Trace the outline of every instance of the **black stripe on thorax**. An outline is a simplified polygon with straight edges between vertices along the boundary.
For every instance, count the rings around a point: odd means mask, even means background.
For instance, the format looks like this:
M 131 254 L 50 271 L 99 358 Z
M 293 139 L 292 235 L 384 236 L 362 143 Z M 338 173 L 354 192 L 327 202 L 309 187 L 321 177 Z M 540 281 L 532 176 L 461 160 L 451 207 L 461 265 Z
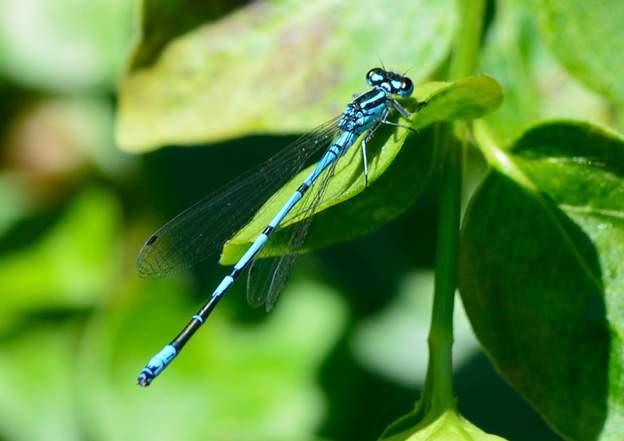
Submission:
M 369 101 L 365 102 L 363 106 L 364 110 L 369 110 L 377 107 L 381 105 L 385 102 L 385 97 L 383 96 L 373 101 Z
M 385 94 L 381 91 L 377 89 L 373 89 L 363 95 L 362 95 L 358 101 L 358 103 L 362 108 L 364 110 L 368 110 L 377 107 L 381 105 L 385 102 L 386 98 Z

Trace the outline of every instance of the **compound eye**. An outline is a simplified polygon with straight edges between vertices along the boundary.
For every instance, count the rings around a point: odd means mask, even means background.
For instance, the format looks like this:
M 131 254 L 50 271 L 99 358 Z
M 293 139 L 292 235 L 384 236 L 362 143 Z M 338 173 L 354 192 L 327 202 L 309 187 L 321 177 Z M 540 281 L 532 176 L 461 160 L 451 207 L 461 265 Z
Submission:
M 366 78 L 369 85 L 374 86 L 378 85 L 384 81 L 385 79 L 385 71 L 382 70 L 384 69 L 378 68 L 373 68 L 367 73 Z
M 405 77 L 399 89 L 398 94 L 401 96 L 409 96 L 412 94 L 413 90 L 414 87 L 412 82 L 409 78 Z

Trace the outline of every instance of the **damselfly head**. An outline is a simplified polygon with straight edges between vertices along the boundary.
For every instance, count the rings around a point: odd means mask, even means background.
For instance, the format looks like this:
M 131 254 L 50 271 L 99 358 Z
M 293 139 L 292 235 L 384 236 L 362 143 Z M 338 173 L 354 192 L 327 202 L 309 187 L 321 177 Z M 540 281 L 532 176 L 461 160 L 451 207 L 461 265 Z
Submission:
M 369 70 L 366 76 L 367 81 L 369 85 L 382 87 L 390 93 L 404 97 L 407 97 L 411 95 L 413 91 L 413 83 L 408 77 L 389 71 L 387 71 L 381 68 L 374 68 Z

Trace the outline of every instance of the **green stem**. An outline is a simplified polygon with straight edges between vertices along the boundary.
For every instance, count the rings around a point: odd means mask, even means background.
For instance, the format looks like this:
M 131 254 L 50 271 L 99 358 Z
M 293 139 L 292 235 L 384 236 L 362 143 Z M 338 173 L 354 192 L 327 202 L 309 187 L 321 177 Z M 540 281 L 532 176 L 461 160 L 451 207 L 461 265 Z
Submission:
M 458 255 L 461 206 L 463 158 L 461 145 L 456 139 L 454 133 L 460 134 L 461 125 L 452 126 L 446 123 L 440 129 L 437 141 L 441 170 L 439 182 L 440 199 L 436 254 L 434 301 L 429 336 L 429 365 L 422 403 L 436 416 L 447 410 L 456 408 L 452 380 L 452 357 L 454 296 L 457 285 Z M 485 4 L 485 0 L 458 0 L 460 15 L 459 29 L 455 41 L 448 77 L 452 80 L 470 75 L 475 69 L 479 49 L 483 15 Z
M 460 18 L 458 29 L 455 39 L 449 73 L 449 80 L 455 80 L 470 75 L 474 72 L 478 60 L 485 7 L 485 0 L 456 0 Z
M 432 317 L 428 339 L 430 356 L 427 380 L 427 389 L 429 389 L 431 410 L 440 413 L 455 406 L 452 378 L 453 311 L 454 307 L 454 295 L 457 284 L 457 260 L 459 237 L 462 177 L 462 161 L 461 148 L 455 140 L 449 126 L 441 128 L 439 149 L 442 169 L 439 181 L 439 219 L 437 236 L 434 299 Z

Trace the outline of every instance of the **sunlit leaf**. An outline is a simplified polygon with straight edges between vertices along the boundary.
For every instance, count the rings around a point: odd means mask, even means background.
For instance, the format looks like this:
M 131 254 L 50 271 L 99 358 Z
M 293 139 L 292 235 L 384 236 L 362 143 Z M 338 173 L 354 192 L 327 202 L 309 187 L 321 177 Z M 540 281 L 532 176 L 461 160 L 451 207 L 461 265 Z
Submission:
M 476 194 L 466 215 L 462 234 L 460 272 L 460 287 L 465 306 L 475 332 L 497 369 L 533 406 L 554 429 L 568 439 L 589 440 L 614 440 L 624 438 L 624 396 L 622 392 L 624 311 L 624 168 L 624 139 L 614 133 L 583 123 L 556 121 L 536 126 L 517 140 L 510 151 L 500 149 L 483 137 L 481 146 L 494 167 Z
M 174 2 L 170 0 L 141 0 L 141 30 L 140 37 L 132 54 L 129 66 L 129 70 L 136 70 L 148 66 L 157 59 L 159 53 L 172 39 L 214 19 L 218 18 L 237 6 L 244 4 L 246 0 L 213 0 L 209 1 L 201 0 L 178 0 Z
M 624 52 L 624 3 L 620 0 L 608 0 L 588 2 L 581 0 L 540 0 L 538 10 L 541 14 L 542 29 L 550 46 L 555 54 L 572 74 L 610 100 L 624 103 L 624 64 L 620 55 Z
M 612 123 L 612 117 L 608 104 L 596 93 L 586 87 L 565 70 L 549 50 L 540 35 L 534 4 L 523 0 L 498 0 L 496 13 L 481 52 L 479 71 L 495 78 L 501 85 L 505 93 L 505 98 L 499 109 L 486 117 L 489 129 L 499 142 L 506 145 L 518 136 L 538 119 L 558 117 L 585 119 L 599 123 Z
M 453 2 L 449 0 L 394 0 L 383 2 L 368 0 L 338 2 L 326 0 L 310 2 L 285 2 L 277 0 L 251 3 L 221 18 L 171 40 L 152 64 L 129 72 L 121 83 L 117 133 L 118 144 L 128 151 L 143 151 L 167 144 L 186 144 L 212 141 L 254 133 L 298 133 L 308 130 L 342 111 L 351 96 L 366 89 L 365 73 L 381 61 L 387 66 L 402 71 L 408 69 L 413 82 L 419 83 L 429 76 L 447 55 L 455 24 Z
M 369 145 L 369 188 L 365 188 L 361 156 L 359 148 L 352 148 L 344 154 L 316 212 L 320 213 L 305 245 L 305 250 L 311 250 L 356 237 L 369 232 L 389 221 L 408 208 L 421 191 L 430 173 L 434 157 L 433 144 L 431 132 L 415 133 L 403 128 L 384 127 Z M 502 97 L 502 93 L 497 83 L 488 77 L 471 77 L 452 83 L 427 83 L 417 88 L 414 93 L 415 101 L 427 103 L 406 122 L 415 130 L 423 129 L 437 121 L 459 119 L 466 120 L 480 117 L 497 107 Z M 312 165 L 301 172 L 280 190 L 262 207 L 251 222 L 226 243 L 220 260 L 223 264 L 235 262 L 311 171 Z M 287 251 L 280 237 L 290 234 L 286 227 L 275 234 L 275 239 L 269 242 L 262 255 L 266 256 L 282 254 Z M 286 216 L 283 227 L 302 220 L 292 216 Z

